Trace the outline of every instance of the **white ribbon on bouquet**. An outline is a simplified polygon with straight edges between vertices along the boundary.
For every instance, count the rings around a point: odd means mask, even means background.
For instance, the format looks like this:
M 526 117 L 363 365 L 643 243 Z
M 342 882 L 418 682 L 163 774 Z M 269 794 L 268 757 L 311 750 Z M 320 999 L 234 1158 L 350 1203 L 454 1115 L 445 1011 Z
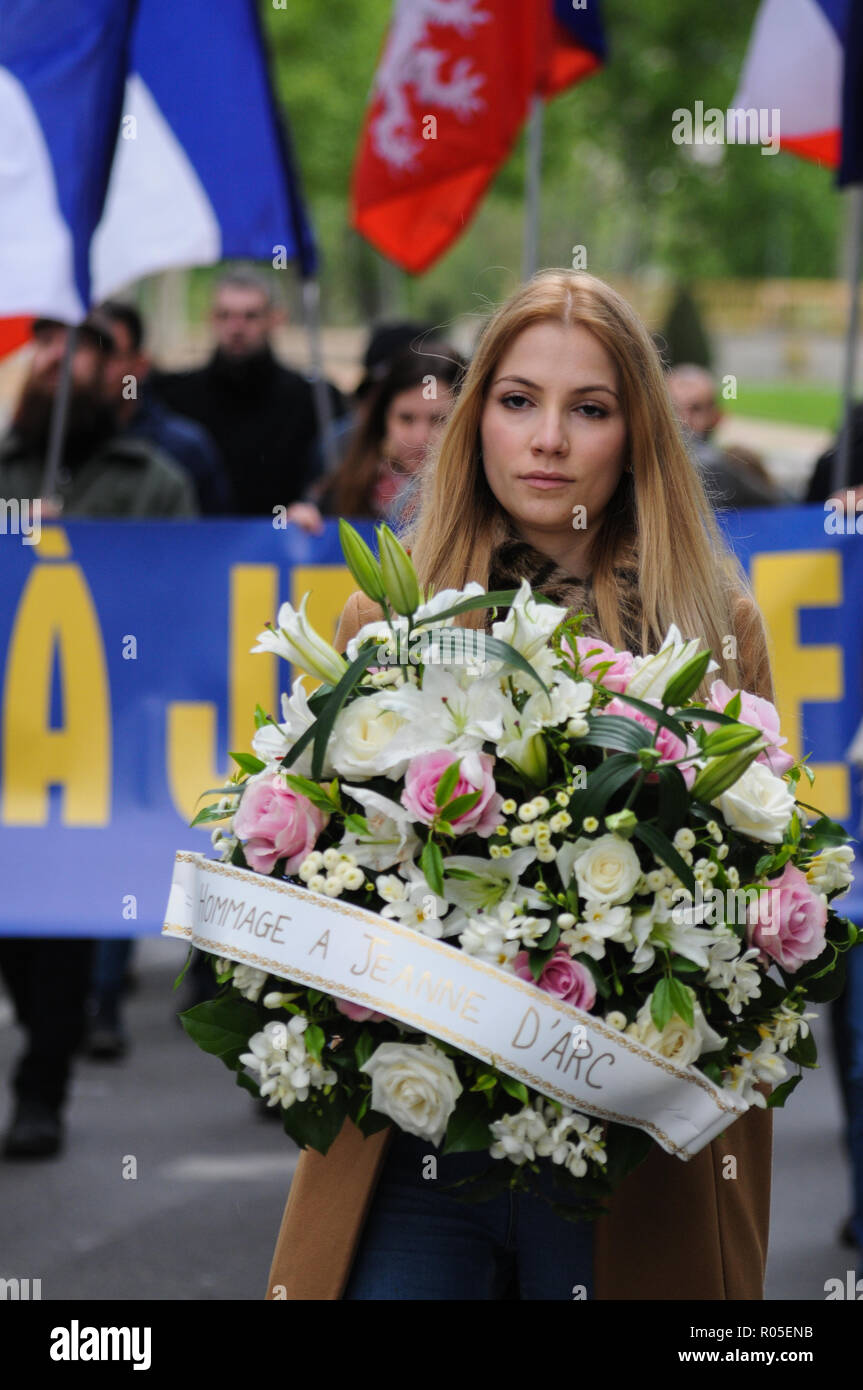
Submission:
M 691 1158 L 749 1108 L 745 1102 L 717 1087 L 695 1067 L 676 1065 L 595 1017 L 540 990 L 537 986 L 448 944 L 358 906 L 190 852 L 178 850 L 163 932 L 198 948 L 380 1012 L 418 1032 L 448 1042 L 543 1094 L 586 1114 L 641 1128 L 664 1149 L 684 1160 Z

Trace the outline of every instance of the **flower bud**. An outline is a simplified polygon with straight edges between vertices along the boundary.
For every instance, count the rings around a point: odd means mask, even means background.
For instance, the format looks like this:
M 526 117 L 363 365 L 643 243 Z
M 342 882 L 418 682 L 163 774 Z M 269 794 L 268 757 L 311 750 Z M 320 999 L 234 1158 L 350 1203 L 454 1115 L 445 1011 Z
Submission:
M 420 603 L 419 585 L 412 561 L 390 528 L 382 523 L 377 529 L 382 577 L 386 595 L 395 611 L 403 616 L 412 616 Z
M 339 518 L 339 534 L 341 546 L 348 568 L 364 593 L 381 605 L 386 596 L 381 567 L 370 548 L 352 525 L 343 518 Z

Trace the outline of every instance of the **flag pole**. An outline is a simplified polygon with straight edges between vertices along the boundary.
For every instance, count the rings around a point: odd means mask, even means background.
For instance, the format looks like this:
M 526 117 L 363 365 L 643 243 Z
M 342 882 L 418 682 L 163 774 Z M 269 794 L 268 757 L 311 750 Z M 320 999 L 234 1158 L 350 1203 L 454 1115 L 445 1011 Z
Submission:
M 844 490 L 851 484 L 851 457 L 852 419 L 855 401 L 856 365 L 860 315 L 859 281 L 863 264 L 863 184 L 855 184 L 850 189 L 850 219 L 851 225 L 848 264 L 849 290 L 849 311 L 843 375 L 843 423 L 831 468 L 831 492 L 835 494 Z
M 538 263 L 542 146 L 544 99 L 536 92 L 531 98 L 526 137 L 525 211 L 522 271 L 522 279 L 526 281 L 536 272 Z
M 324 374 L 322 346 L 319 321 L 320 293 L 319 282 L 315 276 L 306 276 L 301 281 L 304 320 L 307 334 L 312 375 L 312 384 L 325 470 L 329 475 L 338 466 L 339 458 L 333 435 L 333 416 L 329 392 Z
M 41 486 L 41 497 L 47 501 L 55 497 L 63 451 L 72 377 L 72 362 L 76 346 L 77 328 L 70 324 L 67 329 L 67 338 L 61 363 L 57 389 L 52 405 L 47 451 Z

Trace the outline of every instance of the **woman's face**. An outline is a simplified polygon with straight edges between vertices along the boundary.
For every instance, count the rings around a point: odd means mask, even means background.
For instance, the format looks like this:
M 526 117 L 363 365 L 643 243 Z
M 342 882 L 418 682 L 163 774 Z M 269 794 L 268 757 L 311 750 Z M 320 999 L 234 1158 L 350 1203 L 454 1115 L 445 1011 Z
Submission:
M 481 436 L 485 475 L 492 492 L 524 537 L 540 549 L 551 540 L 593 532 L 616 488 L 625 463 L 627 432 L 619 394 L 620 386 L 616 365 L 599 340 L 586 328 L 545 321 L 524 329 L 503 355 L 492 375 L 481 419 Z
M 385 419 L 386 432 L 381 451 L 403 472 L 413 473 L 421 466 L 429 443 L 445 422 L 451 404 L 452 394 L 448 385 L 437 382 L 437 399 L 426 399 L 424 395 L 425 387 L 418 385 L 395 395 L 389 405 Z

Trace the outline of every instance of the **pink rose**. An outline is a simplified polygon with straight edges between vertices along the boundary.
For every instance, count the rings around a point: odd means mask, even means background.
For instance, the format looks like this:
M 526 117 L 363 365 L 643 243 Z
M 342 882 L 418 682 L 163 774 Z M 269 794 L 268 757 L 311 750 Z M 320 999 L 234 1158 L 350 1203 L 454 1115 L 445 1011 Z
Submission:
M 601 639 L 579 635 L 576 639 L 577 652 L 581 666 L 581 671 L 585 678 L 600 684 L 606 689 L 620 693 L 625 691 L 632 674 L 634 658 L 631 652 L 625 651 L 619 652 Z M 604 673 L 595 669 L 607 662 L 612 663 Z
M 787 743 L 787 738 L 780 736 L 780 725 L 778 712 L 770 701 L 745 691 L 732 691 L 724 681 L 714 681 L 711 686 L 708 707 L 721 713 L 735 694 L 740 693 L 741 701 L 740 721 L 759 729 L 770 746 L 759 754 L 756 761 L 763 763 L 776 775 L 780 776 L 793 765 L 793 758 L 781 750 L 781 746 Z
M 775 960 L 788 972 L 796 972 L 804 962 L 814 960 L 824 951 L 827 908 L 824 899 L 811 888 L 805 875 L 788 861 L 780 877 L 766 882 L 770 892 L 761 894 L 759 903 L 750 905 L 747 932 L 750 942 Z
M 471 752 L 462 755 L 458 776 L 451 799 L 479 790 L 481 794 L 475 806 L 452 819 L 453 826 L 462 833 L 472 831 L 486 839 L 504 819 L 499 810 L 504 798 L 496 791 L 492 771 L 494 760 L 489 754 Z M 401 803 L 416 821 L 429 825 L 441 809 L 435 805 L 435 793 L 440 779 L 447 767 L 457 760 L 458 755 L 446 749 L 415 756 L 406 770 L 405 785 L 400 797 Z
M 385 1020 L 385 1015 L 345 999 L 333 998 L 339 1012 L 356 1022 L 379 1022 Z
M 544 967 L 539 978 L 536 982 L 528 964 L 528 952 L 520 951 L 513 959 L 514 972 L 521 978 L 537 984 L 540 989 L 576 1007 L 588 1011 L 592 1008 L 596 997 L 596 989 L 593 977 L 586 967 L 572 958 L 565 947 L 559 946 Z
M 242 796 L 233 825 L 234 832 L 242 842 L 247 863 L 256 871 L 270 874 L 279 858 L 287 857 L 285 875 L 294 873 L 315 844 L 329 817 L 317 808 L 304 796 L 287 787 L 278 774 L 267 774 L 250 780 Z
M 662 762 L 676 761 L 688 754 L 694 757 L 698 757 L 698 745 L 689 734 L 685 745 L 670 729 L 660 726 L 655 745 Z M 614 697 L 600 713 L 604 715 L 612 714 L 632 719 L 642 725 L 652 734 L 657 729 L 656 721 L 642 711 Z M 684 764 L 677 766 L 688 788 L 692 786 L 697 770 L 694 766 Z M 656 773 L 649 775 L 647 781 L 656 780 Z M 659 701 L 646 701 L 655 705 L 660 708 Z

